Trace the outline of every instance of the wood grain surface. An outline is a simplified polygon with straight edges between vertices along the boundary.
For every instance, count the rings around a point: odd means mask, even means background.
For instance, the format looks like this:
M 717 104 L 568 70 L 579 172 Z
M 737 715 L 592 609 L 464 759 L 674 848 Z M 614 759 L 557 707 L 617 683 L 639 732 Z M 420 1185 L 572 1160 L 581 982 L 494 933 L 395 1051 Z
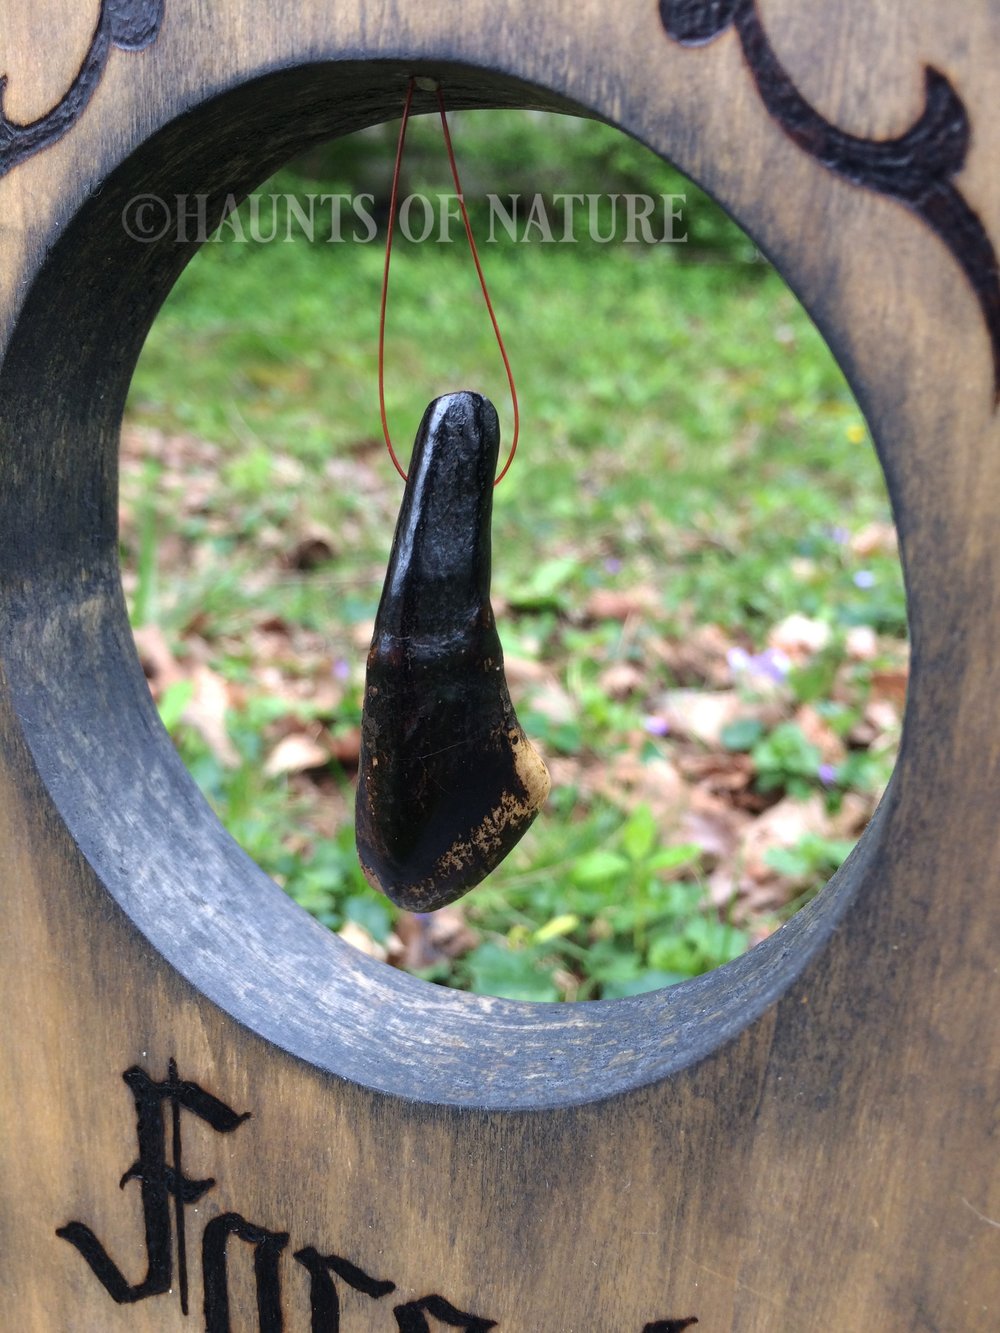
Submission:
M 699 1333 L 990 1332 L 1000 1326 L 1000 818 L 1000 671 L 1000 418 L 996 412 L 995 246 L 1000 245 L 1000 4 L 993 0 L 686 0 L 340 1 L 0 0 L 0 592 L 0 882 L 4 919 L 0 996 L 0 1317 L 19 1333 L 204 1329 L 544 1333 L 668 1333 L 697 1317 Z M 443 991 L 364 959 L 310 920 L 235 847 L 208 810 L 161 729 L 132 644 L 116 561 L 116 446 L 129 375 L 158 306 L 198 245 L 169 229 L 153 244 L 130 239 L 122 217 L 136 196 L 207 198 L 208 219 L 307 144 L 396 116 L 412 73 L 443 79 L 452 106 L 532 106 L 602 117 L 642 139 L 715 193 L 776 263 L 834 348 L 876 437 L 900 532 L 914 654 L 902 749 L 893 781 L 859 848 L 821 895 L 772 938 L 722 970 L 651 996 L 606 1003 L 539 1007 Z

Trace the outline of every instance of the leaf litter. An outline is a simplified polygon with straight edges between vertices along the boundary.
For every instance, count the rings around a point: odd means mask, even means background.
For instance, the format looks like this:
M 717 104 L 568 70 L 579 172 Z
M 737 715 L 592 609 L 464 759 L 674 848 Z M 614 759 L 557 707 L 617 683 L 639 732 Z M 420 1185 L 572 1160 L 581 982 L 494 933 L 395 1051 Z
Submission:
M 217 482 L 224 451 L 196 438 L 130 425 L 123 436 L 121 525 L 137 649 L 154 698 L 183 755 L 233 831 L 270 872 L 346 941 L 379 959 L 438 981 L 545 999 L 622 994 L 677 979 L 673 956 L 613 890 L 638 884 L 656 906 L 670 888 L 697 890 L 696 916 L 733 933 L 736 951 L 770 933 L 834 871 L 873 813 L 898 746 L 908 669 L 905 642 L 866 623 L 837 628 L 822 616 L 793 613 L 749 639 L 745 630 L 696 621 L 689 606 L 668 606 L 638 560 L 604 557 L 605 581 L 577 599 L 581 561 L 570 553 L 549 562 L 515 594 L 495 598 L 508 641 L 507 676 L 516 708 L 548 754 L 554 785 L 552 821 L 567 828 L 568 853 L 519 851 L 480 911 L 475 899 L 424 918 L 382 909 L 352 867 L 352 783 L 356 774 L 364 660 L 396 499 L 391 480 L 372 464 L 367 446 L 326 463 L 327 481 L 365 499 L 366 509 L 332 531 L 309 512 L 297 459 L 273 459 L 271 473 L 284 478 L 271 494 L 260 495 L 245 531 L 235 533 Z M 896 550 L 892 525 L 867 524 L 846 545 L 858 557 Z M 580 878 L 587 861 L 571 831 L 600 829 L 609 851 Z M 521 949 L 543 964 L 536 981 L 506 977 L 506 955 Z M 567 880 L 604 903 L 561 912 L 554 886 Z M 251 770 L 253 795 L 242 814 L 226 796 L 237 770 Z M 630 970 L 616 951 L 624 930 L 646 951 L 644 969 Z M 649 816 L 654 833 L 649 848 L 636 856 L 615 839 L 630 838 Z M 544 885 L 541 926 L 531 915 L 531 892 Z M 588 977 L 587 951 L 602 959 L 599 982 Z M 339 899 L 323 890 L 324 876 L 339 883 Z

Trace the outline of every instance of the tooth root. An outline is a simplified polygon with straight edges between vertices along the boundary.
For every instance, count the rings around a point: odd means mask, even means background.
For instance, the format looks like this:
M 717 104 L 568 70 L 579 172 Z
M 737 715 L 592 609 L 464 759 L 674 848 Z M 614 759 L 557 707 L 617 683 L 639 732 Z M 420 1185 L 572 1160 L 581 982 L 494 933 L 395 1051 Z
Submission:
M 489 874 L 515 846 L 543 805 L 551 785 L 545 764 L 517 721 L 505 680 L 502 651 L 490 603 L 492 489 L 500 433 L 494 407 L 479 395 L 465 392 L 436 399 L 426 411 L 417 436 L 368 658 L 356 811 L 356 842 L 362 867 L 368 881 L 405 909 L 428 912 L 455 900 Z

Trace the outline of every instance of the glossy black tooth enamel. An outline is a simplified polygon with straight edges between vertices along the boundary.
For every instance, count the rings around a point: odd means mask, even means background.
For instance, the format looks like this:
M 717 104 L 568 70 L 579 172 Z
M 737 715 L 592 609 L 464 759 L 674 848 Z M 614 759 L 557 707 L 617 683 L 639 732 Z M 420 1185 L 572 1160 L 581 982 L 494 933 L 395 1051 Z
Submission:
M 482 396 L 464 391 L 435 400 L 426 411 L 417 436 L 368 660 L 356 811 L 356 838 L 361 864 L 370 882 L 408 910 L 429 911 L 455 900 L 491 872 L 520 839 L 544 802 L 549 786 L 548 773 L 517 721 L 504 678 L 502 651 L 490 604 L 492 492 L 499 447 L 499 428 L 495 408 Z
M 499 448 L 499 422 L 493 405 L 480 395 L 462 391 L 433 401 L 423 416 L 414 447 L 378 615 L 378 629 L 382 632 L 401 632 L 409 635 L 445 631 L 462 622 L 464 615 L 489 601 L 491 569 L 491 532 L 493 483 Z

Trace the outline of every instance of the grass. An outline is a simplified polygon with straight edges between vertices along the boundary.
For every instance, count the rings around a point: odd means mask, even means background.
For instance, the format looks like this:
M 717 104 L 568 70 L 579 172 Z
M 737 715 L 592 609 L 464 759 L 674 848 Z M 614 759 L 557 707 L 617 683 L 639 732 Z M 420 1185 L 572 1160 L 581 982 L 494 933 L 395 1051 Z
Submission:
M 706 970 L 739 953 L 821 884 L 853 843 L 835 827 L 846 798 L 870 809 L 891 768 L 895 731 L 885 716 L 865 743 L 880 679 L 899 676 L 907 625 L 899 569 L 890 541 L 864 538 L 889 526 L 885 492 L 861 416 L 827 348 L 783 283 L 707 200 L 629 144 L 623 165 L 616 134 L 588 125 L 580 154 L 646 179 L 649 191 L 689 189 L 688 245 L 488 243 L 482 255 L 519 387 L 523 436 L 516 464 L 495 495 L 494 598 L 522 723 L 554 761 L 552 805 L 501 869 L 469 897 L 460 941 L 433 939 L 434 923 L 405 921 L 365 884 L 353 854 L 350 747 L 360 716 L 364 658 L 401 490 L 379 438 L 374 370 L 381 244 L 211 242 L 183 276 L 154 327 L 133 382 L 125 440 L 123 547 L 134 624 L 162 630 L 173 661 L 170 678 L 152 680 L 162 714 L 200 785 L 236 838 L 308 911 L 433 980 L 489 992 L 543 1000 L 626 995 Z M 510 435 L 504 376 L 459 231 L 453 244 L 396 244 L 386 353 L 388 415 L 402 455 L 430 397 L 467 386 L 490 394 Z M 741 882 L 741 849 L 711 850 L 680 814 L 694 802 L 737 840 L 780 799 L 820 808 L 831 822 L 767 853 L 780 900 L 765 911 L 734 886 L 732 901 L 720 899 L 720 868 Z M 737 696 L 742 713 L 706 741 L 670 721 L 677 686 Z M 774 658 L 774 630 L 793 614 L 824 627 L 823 645 L 783 662 L 777 686 L 739 664 Z M 225 744 L 197 724 L 197 671 L 222 682 Z M 307 736 L 330 755 L 309 767 L 268 763 L 286 738 Z M 496 119 L 473 121 L 464 142 L 477 166 L 497 135 Z M 545 125 L 507 117 L 522 162 Z M 284 174 L 270 191 L 311 188 L 301 175 Z M 851 653 L 851 632 L 871 631 L 872 651 Z M 715 627 L 714 654 L 697 627 Z

